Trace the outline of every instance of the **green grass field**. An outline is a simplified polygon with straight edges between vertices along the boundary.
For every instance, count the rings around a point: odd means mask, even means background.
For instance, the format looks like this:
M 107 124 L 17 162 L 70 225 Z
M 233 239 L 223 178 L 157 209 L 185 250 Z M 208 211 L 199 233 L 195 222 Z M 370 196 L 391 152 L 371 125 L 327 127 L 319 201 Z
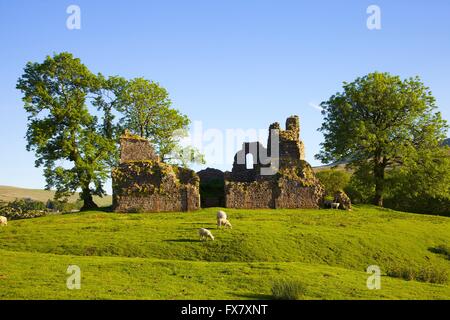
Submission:
M 53 199 L 55 192 L 50 190 L 35 189 L 21 188 L 17 187 L 7 186 L 0 185 L 0 201 L 10 202 L 17 199 L 28 198 L 46 203 L 48 199 Z M 94 200 L 97 205 L 101 207 L 108 206 L 112 204 L 112 196 L 108 195 L 109 196 L 102 197 L 94 196 Z M 69 202 L 73 202 L 77 201 L 79 197 L 78 192 L 69 198 Z
M 403 213 L 366 206 L 358 206 L 351 212 L 332 210 L 226 210 L 233 225 L 233 230 L 217 230 L 215 224 L 216 207 L 188 213 L 122 214 L 102 212 L 88 212 L 12 221 L 5 227 L 0 228 L 0 299 L 271 299 L 271 286 L 276 280 L 289 279 L 302 282 L 306 288 L 302 298 L 307 299 L 450 299 L 450 283 L 436 284 L 387 277 L 386 272 L 394 267 L 427 268 L 450 271 L 450 261 L 448 255 L 438 253 L 433 249 L 450 243 L 450 218 Z M 365 271 L 369 265 L 379 265 L 383 274 L 380 290 L 370 290 L 365 286 L 368 275 Z M 81 290 L 66 289 L 67 270 L 68 265 L 78 265 L 81 269 Z M 200 227 L 209 228 L 216 237 L 216 241 L 200 242 L 196 231 Z

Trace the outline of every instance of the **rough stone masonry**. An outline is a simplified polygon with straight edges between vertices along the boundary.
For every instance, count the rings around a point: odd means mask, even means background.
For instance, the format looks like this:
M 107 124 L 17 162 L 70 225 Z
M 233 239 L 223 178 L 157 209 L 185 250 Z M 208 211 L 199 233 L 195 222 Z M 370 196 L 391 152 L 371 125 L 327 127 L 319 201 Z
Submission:
M 260 142 L 244 142 L 242 149 L 235 155 L 232 171 L 225 173 L 225 206 L 231 208 L 319 208 L 323 201 L 324 189 L 316 177 L 312 168 L 305 160 L 304 144 L 300 139 L 300 126 L 298 116 L 291 116 L 286 121 L 286 129 L 282 130 L 277 122 L 269 126 L 269 136 L 266 150 Z M 273 175 L 261 175 L 261 168 L 271 166 L 261 159 L 261 155 L 266 155 L 279 162 L 279 170 Z M 271 154 L 271 129 L 279 138 L 279 152 L 278 156 Z M 237 160 L 245 158 L 244 162 Z
M 138 136 L 126 132 L 121 136 L 120 143 L 120 147 L 121 153 L 119 166 L 113 169 L 112 173 L 113 187 L 113 210 L 117 212 L 154 212 L 177 211 L 188 211 L 200 209 L 199 179 L 197 175 L 194 171 L 184 168 L 170 165 L 160 161 L 149 141 Z

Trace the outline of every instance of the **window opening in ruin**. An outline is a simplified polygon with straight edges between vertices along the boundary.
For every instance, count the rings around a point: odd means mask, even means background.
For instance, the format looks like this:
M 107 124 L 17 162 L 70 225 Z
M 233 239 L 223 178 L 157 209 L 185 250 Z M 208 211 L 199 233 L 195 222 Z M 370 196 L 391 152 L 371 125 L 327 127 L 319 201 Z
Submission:
M 246 155 L 246 169 L 254 169 L 253 154 L 250 153 Z

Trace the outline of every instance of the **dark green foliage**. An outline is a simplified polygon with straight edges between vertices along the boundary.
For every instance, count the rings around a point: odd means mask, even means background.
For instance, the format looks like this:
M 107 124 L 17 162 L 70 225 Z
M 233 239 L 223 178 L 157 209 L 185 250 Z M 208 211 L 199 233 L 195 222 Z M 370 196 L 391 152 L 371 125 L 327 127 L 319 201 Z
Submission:
M 343 170 L 331 169 L 329 170 L 325 170 L 317 172 L 316 176 L 320 181 L 325 188 L 326 195 L 333 196 L 336 192 L 345 190 L 350 180 L 351 174 Z
M 292 280 L 278 280 L 273 283 L 271 290 L 274 299 L 279 300 L 298 300 L 302 298 L 306 293 L 306 286 L 302 283 L 298 281 Z
M 356 204 L 366 204 L 371 203 L 373 198 L 375 194 L 375 189 L 372 175 L 368 166 L 362 166 L 352 174 L 349 182 L 344 191 L 345 191 L 350 198 L 352 202 Z
M 450 215 L 450 148 L 445 146 L 419 152 L 416 159 L 412 161 L 405 161 L 403 165 L 387 172 L 388 190 L 386 197 L 386 206 L 393 209 L 411 212 L 422 213 L 446 215 Z
M 440 245 L 434 248 L 430 248 L 429 250 L 434 253 L 443 255 L 448 259 L 450 260 L 450 246 L 446 245 Z
M 30 199 L 17 199 L 13 201 L 8 203 L 2 203 L 0 206 L 0 215 L 6 216 L 8 219 L 13 220 L 31 218 L 33 218 L 47 215 L 46 206 L 43 202 L 37 201 Z
M 324 162 L 336 162 L 345 160 L 349 161 L 349 166 L 357 171 L 368 166 L 371 178 L 368 182 L 374 186 L 374 204 L 382 206 L 387 190 L 386 171 L 401 166 L 409 166 L 422 165 L 425 161 L 434 166 L 439 165 L 434 162 L 448 127 L 446 122 L 436 110 L 435 100 L 429 88 L 424 85 L 418 77 L 404 80 L 386 73 L 375 72 L 349 83 L 344 83 L 343 92 L 337 93 L 321 104 L 325 118 L 320 131 L 324 134 L 325 140 L 321 145 L 323 149 L 316 157 Z M 432 183 L 428 188 L 435 188 Z
M 51 200 L 49 199 L 46 204 L 47 211 L 48 210 L 58 212 L 69 212 L 75 210 L 79 210 L 82 208 L 83 204 L 82 200 L 79 200 L 73 203 L 71 202 L 63 201 Z
M 401 278 L 408 281 L 415 280 L 415 281 L 432 283 L 441 284 L 445 284 L 448 279 L 448 273 L 446 269 L 436 266 L 430 265 L 426 267 L 419 268 L 400 266 L 392 267 L 387 271 L 387 275 L 391 277 Z

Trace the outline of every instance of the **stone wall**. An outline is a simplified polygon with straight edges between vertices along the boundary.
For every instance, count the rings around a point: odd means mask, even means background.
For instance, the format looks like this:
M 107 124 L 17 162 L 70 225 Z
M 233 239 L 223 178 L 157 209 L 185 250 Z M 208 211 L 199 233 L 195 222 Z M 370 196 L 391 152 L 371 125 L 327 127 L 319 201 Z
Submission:
M 148 140 L 143 138 L 136 135 L 132 135 L 127 130 L 126 133 L 120 137 L 120 143 L 121 150 L 120 157 L 120 163 L 131 161 L 159 160 Z
M 323 195 L 323 189 L 320 188 L 320 186 L 313 186 L 305 187 L 300 181 L 289 179 L 283 178 L 278 181 L 278 194 L 275 200 L 275 208 L 309 208 L 313 209 L 318 208 L 321 203 Z
M 242 149 L 235 155 L 232 171 L 225 173 L 225 201 L 226 207 L 237 208 L 318 208 L 322 202 L 324 189 L 315 176 L 311 167 L 305 160 L 304 145 L 300 138 L 300 128 L 298 116 L 291 116 L 286 121 L 286 130 L 282 130 L 278 123 L 271 124 L 269 128 L 268 148 L 266 149 L 258 142 L 244 143 Z M 268 167 L 267 159 L 261 159 L 268 154 L 272 159 L 276 159 L 279 165 L 277 172 L 273 175 L 261 175 L 261 168 Z M 271 149 L 271 130 L 279 140 L 279 152 L 278 157 Z M 250 153 L 253 155 L 253 168 L 247 170 L 248 165 L 246 155 Z M 254 150 L 263 151 L 260 153 Z
M 275 208 L 274 200 L 275 182 L 270 180 L 265 181 L 243 182 L 234 182 L 226 181 L 225 185 L 226 203 L 226 207 L 231 208 L 253 209 L 256 208 Z
M 121 156 L 119 166 L 113 169 L 112 173 L 113 187 L 113 210 L 117 212 L 145 212 L 188 211 L 200 209 L 199 179 L 194 171 L 184 168 L 174 166 L 161 162 L 155 154 L 151 145 L 147 140 L 126 134 L 120 138 L 121 146 Z

